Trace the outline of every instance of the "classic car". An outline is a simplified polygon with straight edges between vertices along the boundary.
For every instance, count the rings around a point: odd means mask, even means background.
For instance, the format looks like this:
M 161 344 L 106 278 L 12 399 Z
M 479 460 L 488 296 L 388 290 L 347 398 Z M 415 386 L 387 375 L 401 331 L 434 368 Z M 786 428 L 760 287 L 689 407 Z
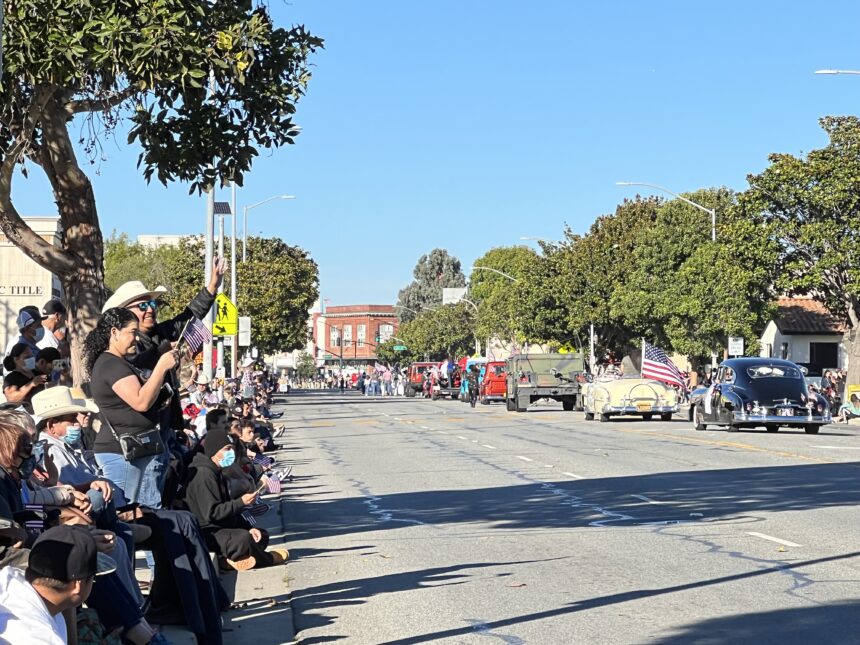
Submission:
M 611 416 L 639 416 L 646 420 L 651 420 L 656 413 L 664 421 L 670 421 L 673 414 L 680 410 L 675 390 L 664 383 L 650 379 L 641 378 L 637 373 L 629 369 L 625 369 L 625 374 L 618 378 L 599 378 L 585 385 L 583 391 L 583 402 L 586 420 L 593 420 L 596 414 L 600 421 L 608 421 Z
M 768 432 L 776 432 L 782 426 L 803 428 L 809 435 L 818 433 L 820 426 L 832 422 L 827 401 L 819 394 L 808 389 L 801 367 L 787 360 L 768 358 L 747 357 L 726 360 L 719 366 L 713 382 L 704 394 L 691 402 L 693 427 L 697 430 L 704 430 L 709 425 L 725 426 L 729 432 L 742 428 L 764 427 Z
M 505 369 L 506 363 L 503 361 L 492 361 L 487 363 L 484 377 L 481 384 L 480 395 L 479 399 L 482 404 L 488 404 L 492 401 L 504 401 L 506 396 L 506 374 Z

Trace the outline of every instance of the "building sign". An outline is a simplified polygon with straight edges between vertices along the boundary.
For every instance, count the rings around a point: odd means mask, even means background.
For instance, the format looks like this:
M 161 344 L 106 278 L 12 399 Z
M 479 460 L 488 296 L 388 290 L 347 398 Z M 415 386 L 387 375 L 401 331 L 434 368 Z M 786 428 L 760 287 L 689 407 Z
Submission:
M 44 296 L 44 289 L 42 286 L 28 285 L 0 285 L 0 296 Z

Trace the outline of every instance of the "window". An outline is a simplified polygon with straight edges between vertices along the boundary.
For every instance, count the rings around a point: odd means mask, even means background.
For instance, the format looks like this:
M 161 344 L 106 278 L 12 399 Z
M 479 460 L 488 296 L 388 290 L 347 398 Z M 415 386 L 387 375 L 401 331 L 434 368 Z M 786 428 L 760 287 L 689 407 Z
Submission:
M 746 369 L 748 375 L 752 378 L 775 378 L 798 379 L 802 377 L 800 371 L 793 367 L 778 365 L 757 365 L 751 366 Z
M 379 327 L 379 332 L 380 342 L 386 342 L 390 340 L 394 333 L 394 326 L 391 324 L 381 324 Z
M 352 340 L 352 325 L 343 325 L 343 339 L 345 345 L 351 344 Z
M 330 330 L 330 347 L 338 347 L 340 338 L 339 329 L 333 326 Z
M 783 360 L 788 359 L 789 355 L 789 343 L 787 342 L 781 342 L 780 358 L 785 359 Z
M 366 339 L 366 325 L 360 323 L 357 327 L 357 347 L 363 347 Z

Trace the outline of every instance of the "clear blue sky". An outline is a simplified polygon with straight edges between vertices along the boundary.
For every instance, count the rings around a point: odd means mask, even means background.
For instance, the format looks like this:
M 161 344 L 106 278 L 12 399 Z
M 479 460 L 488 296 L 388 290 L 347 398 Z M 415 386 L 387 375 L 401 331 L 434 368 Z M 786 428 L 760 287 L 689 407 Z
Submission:
M 302 23 L 327 41 L 296 119 L 305 129 L 294 146 L 261 156 L 239 195 L 240 207 L 283 192 L 298 196 L 294 202 L 275 202 L 252 211 L 250 231 L 279 237 L 308 249 L 320 265 L 322 293 L 335 304 L 395 301 L 398 289 L 408 283 L 417 258 L 436 246 L 446 248 L 467 266 L 489 248 L 520 243 L 520 235 L 559 239 L 566 222 L 578 233 L 635 191 L 614 186 L 617 180 L 656 182 L 679 192 L 721 185 L 743 190 L 746 174 L 763 170 L 770 152 L 801 153 L 826 143 L 816 120 L 823 115 L 857 113 L 860 106 L 860 76 L 815 76 L 818 68 L 860 69 L 857 41 L 860 2 L 615 2 L 438 0 L 430 3 L 411 0 L 269 0 L 277 24 Z M 187 186 L 147 185 L 135 168 L 137 149 L 107 145 L 107 160 L 92 170 L 103 229 L 129 233 L 199 233 L 204 229 L 205 200 L 187 195 Z M 35 168 L 30 181 L 18 177 L 12 194 L 22 214 L 55 213 L 49 189 Z

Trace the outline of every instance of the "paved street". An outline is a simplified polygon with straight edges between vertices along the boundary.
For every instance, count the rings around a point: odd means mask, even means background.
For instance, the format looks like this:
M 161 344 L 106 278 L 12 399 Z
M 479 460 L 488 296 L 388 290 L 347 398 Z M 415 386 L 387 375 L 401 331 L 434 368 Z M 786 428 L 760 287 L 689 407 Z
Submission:
M 856 541 L 860 492 L 860 428 L 828 425 L 816 436 L 793 431 L 727 433 L 717 429 L 696 433 L 685 419 L 665 423 L 624 420 L 585 423 L 582 413 L 562 411 L 558 405 L 537 405 L 524 414 L 507 413 L 502 405 L 470 407 L 460 402 L 394 398 L 366 399 L 354 393 L 301 392 L 290 395 L 283 419 L 289 429 L 283 444 L 298 476 L 287 491 L 286 526 L 293 561 L 287 566 L 295 626 L 301 643 L 613 643 L 856 643 L 860 637 L 860 546 Z

